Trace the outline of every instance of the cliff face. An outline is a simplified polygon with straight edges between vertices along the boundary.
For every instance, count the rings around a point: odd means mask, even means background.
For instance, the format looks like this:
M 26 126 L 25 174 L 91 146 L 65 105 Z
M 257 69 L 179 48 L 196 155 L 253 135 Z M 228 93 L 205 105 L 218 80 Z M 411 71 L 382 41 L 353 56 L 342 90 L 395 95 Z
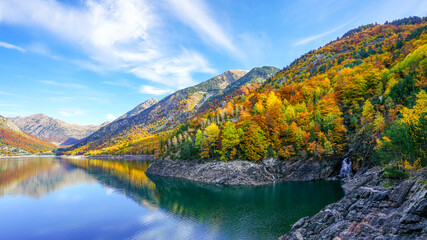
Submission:
M 392 182 L 382 177 L 379 169 L 372 169 L 363 174 L 357 175 L 354 179 L 350 179 L 343 187 L 349 192 L 345 197 L 338 202 L 329 205 L 311 218 L 307 217 L 301 219 L 293 225 L 292 230 L 278 239 L 332 239 L 336 240 L 355 239 L 427 239 L 427 190 L 426 185 L 427 169 L 425 168 L 419 171 L 415 177 L 399 182 Z

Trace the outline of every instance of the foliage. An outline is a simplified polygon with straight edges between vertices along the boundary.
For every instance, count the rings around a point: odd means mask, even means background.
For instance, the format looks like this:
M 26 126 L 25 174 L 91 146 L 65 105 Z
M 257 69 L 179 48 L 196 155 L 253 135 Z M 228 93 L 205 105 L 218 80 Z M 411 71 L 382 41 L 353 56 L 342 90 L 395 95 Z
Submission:
M 33 153 L 40 153 L 53 150 L 56 147 L 52 144 L 44 141 L 26 133 L 22 132 L 16 132 L 12 130 L 4 128 L 0 128 L 0 155 L 12 155 L 22 153 L 22 150 L 26 152 Z
M 393 165 L 386 165 L 386 166 L 382 168 L 383 172 L 383 176 L 387 177 L 385 178 L 395 179 L 399 180 L 408 178 L 409 174 L 397 166 Z
M 75 153 L 89 152 L 93 149 L 110 152 L 128 153 L 143 149 L 154 149 L 158 155 L 167 158 L 198 159 L 220 159 L 226 161 L 237 159 L 260 160 L 268 156 L 286 160 L 294 158 L 328 159 L 346 154 L 356 161 L 375 158 L 382 164 L 408 162 L 407 166 L 426 166 L 427 132 L 426 128 L 427 48 L 426 19 L 414 17 L 391 22 L 383 25 L 374 24 L 363 26 L 349 32 L 342 37 L 316 50 L 311 51 L 299 58 L 260 85 L 242 84 L 253 80 L 237 80 L 222 92 L 215 85 L 221 83 L 221 79 L 215 79 L 188 89 L 181 90 L 160 102 L 181 99 L 179 104 L 172 104 L 165 109 L 157 109 L 159 115 L 140 119 L 150 124 L 135 125 L 133 129 L 111 137 L 110 141 L 99 144 L 95 142 L 80 146 Z M 198 95 L 198 91 L 209 90 L 216 94 L 210 99 L 204 99 L 205 95 Z M 260 73 L 260 76 L 270 76 L 273 68 Z M 203 105 L 199 109 L 196 102 Z

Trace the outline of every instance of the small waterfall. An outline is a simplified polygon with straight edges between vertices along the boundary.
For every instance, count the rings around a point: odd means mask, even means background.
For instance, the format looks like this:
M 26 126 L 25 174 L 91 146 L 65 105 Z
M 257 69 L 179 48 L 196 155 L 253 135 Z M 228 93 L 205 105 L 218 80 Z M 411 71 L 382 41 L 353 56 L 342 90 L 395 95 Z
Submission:
M 344 160 L 342 162 L 342 166 L 340 172 L 339 177 L 343 178 L 347 178 L 352 176 L 352 165 L 351 160 L 347 157 L 348 158 L 344 158 Z

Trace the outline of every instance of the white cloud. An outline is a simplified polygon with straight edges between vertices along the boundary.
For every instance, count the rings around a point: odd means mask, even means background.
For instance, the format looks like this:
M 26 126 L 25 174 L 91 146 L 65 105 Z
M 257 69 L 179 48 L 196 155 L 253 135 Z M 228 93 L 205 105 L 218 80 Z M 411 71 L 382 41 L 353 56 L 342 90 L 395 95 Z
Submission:
M 167 0 L 171 5 L 174 12 L 184 23 L 188 25 L 196 32 L 206 41 L 211 41 L 215 44 L 235 54 L 237 53 L 237 50 L 233 44 L 231 39 L 226 34 L 218 23 L 214 19 L 208 8 L 203 0 Z
M 4 92 L 0 91 L 0 95 L 13 95 L 10 93 Z
M 154 3 L 142 0 L 106 0 L 98 1 L 94 0 L 82 1 L 79 6 L 69 6 L 61 3 L 56 0 L 33 0 L 31 1 L 1 1 L 0 6 L 0 22 L 4 22 L 14 25 L 23 25 L 43 29 L 71 44 L 74 48 L 81 49 L 87 55 L 89 59 L 67 59 L 71 62 L 81 67 L 96 71 L 123 71 L 132 73 L 141 78 L 176 88 L 180 88 L 193 83 L 192 73 L 210 73 L 214 72 L 205 58 L 201 54 L 180 47 L 165 35 L 165 31 L 161 17 L 155 8 Z M 181 4 L 174 2 L 175 9 L 180 19 L 191 27 L 206 39 L 211 39 L 216 44 L 230 51 L 234 51 L 234 47 L 217 23 L 209 15 L 202 1 L 191 2 L 187 1 Z M 51 55 L 49 49 L 41 44 L 31 45 L 32 51 Z M 191 18 L 183 17 L 191 13 L 197 14 Z
M 148 65 L 136 67 L 130 71 L 141 78 L 150 79 L 150 80 L 164 84 L 168 86 L 172 86 L 177 88 L 181 88 L 195 84 L 191 77 L 191 73 L 198 71 L 208 73 L 213 73 L 216 71 L 209 67 L 207 61 L 199 54 L 195 52 L 184 50 L 182 55 L 175 57 L 171 57 L 162 59 L 156 62 L 154 62 Z
M 49 96 L 51 97 L 47 97 L 46 99 L 52 102 L 69 102 L 73 101 L 74 98 L 69 96 Z
M 118 118 L 114 115 L 110 113 L 108 113 L 106 117 L 108 121 L 113 121 Z
M 165 94 L 171 92 L 171 90 L 169 89 L 165 89 L 157 88 L 152 86 L 146 85 L 144 85 L 140 87 L 139 92 L 143 94 L 156 95 L 160 95 Z
M 333 29 L 326 31 L 322 33 L 304 38 L 294 43 L 293 45 L 296 46 L 304 45 L 311 42 L 324 37 L 333 33 L 345 27 L 351 22 L 354 20 L 352 20 Z
M 40 82 L 47 85 L 60 86 L 60 87 L 71 88 L 82 89 L 87 87 L 85 86 L 80 84 L 68 83 L 59 82 L 46 80 L 41 80 Z
M 21 52 L 25 52 L 26 50 L 18 46 L 5 42 L 0 41 L 0 47 L 3 47 L 4 48 L 16 50 Z M 0 9 L 1 11 L 1 7 Z
M 73 108 L 67 108 L 65 109 L 61 109 L 59 112 L 62 116 L 69 117 L 81 115 L 82 115 L 87 111 L 81 110 L 83 109 Z

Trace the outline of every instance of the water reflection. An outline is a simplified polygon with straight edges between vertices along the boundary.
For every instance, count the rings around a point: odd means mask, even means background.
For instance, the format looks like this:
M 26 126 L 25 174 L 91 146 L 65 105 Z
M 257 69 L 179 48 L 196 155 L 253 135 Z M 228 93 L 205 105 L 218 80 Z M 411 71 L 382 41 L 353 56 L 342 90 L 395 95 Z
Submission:
M 13 159 L 0 159 L 0 196 L 7 194 L 16 195 L 20 194 L 29 196 L 35 198 L 39 198 L 44 195 L 67 186 L 70 186 L 85 182 L 93 182 L 96 180 L 81 169 L 77 169 L 63 162 L 61 162 L 53 158 L 15 158 Z
M 301 217 L 314 214 L 324 206 L 341 198 L 343 194 L 338 182 L 311 182 L 283 183 L 262 187 L 230 187 L 195 183 L 184 180 L 151 176 L 147 177 L 144 173 L 150 163 L 145 161 L 110 161 L 91 159 L 78 160 L 74 159 L 63 160 L 51 158 L 35 159 L 0 159 L 0 217 L 0 236 L 8 236 L 14 239 L 75 239 L 170 239 L 171 235 L 175 239 L 274 239 L 289 230 L 291 225 Z M 35 216 L 41 221 L 36 224 L 27 220 Z M 17 225 L 26 226 L 26 232 L 19 232 Z M 29 197 L 35 200 L 29 201 L 20 195 Z M 22 208 L 27 208 L 28 212 L 20 212 Z

